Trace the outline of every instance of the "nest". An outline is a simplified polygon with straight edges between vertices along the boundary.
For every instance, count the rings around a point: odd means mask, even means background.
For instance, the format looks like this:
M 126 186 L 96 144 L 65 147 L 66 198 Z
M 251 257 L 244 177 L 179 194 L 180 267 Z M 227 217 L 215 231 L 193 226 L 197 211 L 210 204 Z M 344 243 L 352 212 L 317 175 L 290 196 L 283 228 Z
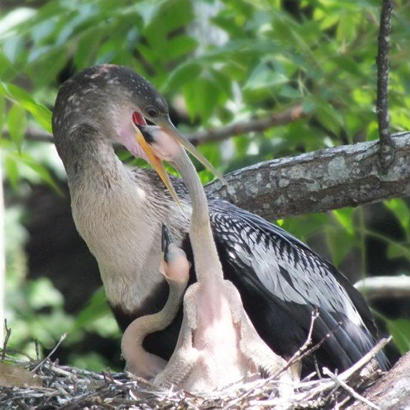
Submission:
M 365 356 L 349 369 L 338 375 L 324 368 L 322 378 L 313 380 L 311 376 L 291 385 L 289 394 L 283 394 L 283 388 L 276 379 L 258 379 L 251 382 L 235 384 L 220 390 L 205 394 L 193 394 L 177 390 L 160 388 L 142 379 L 129 377 L 126 373 L 96 372 L 60 365 L 48 357 L 40 361 L 32 361 L 20 362 L 2 353 L 5 358 L 1 363 L 11 369 L 20 369 L 12 380 L 3 377 L 0 381 L 0 408 L 15 409 L 77 409 L 81 408 L 94 409 L 209 409 L 221 408 L 228 409 L 257 408 L 298 409 L 338 408 L 354 401 L 360 401 L 370 408 L 378 408 L 358 393 L 373 383 L 379 372 L 368 369 L 375 355 L 389 342 L 384 338 Z M 0 375 L 5 376 L 5 370 L 0 368 Z

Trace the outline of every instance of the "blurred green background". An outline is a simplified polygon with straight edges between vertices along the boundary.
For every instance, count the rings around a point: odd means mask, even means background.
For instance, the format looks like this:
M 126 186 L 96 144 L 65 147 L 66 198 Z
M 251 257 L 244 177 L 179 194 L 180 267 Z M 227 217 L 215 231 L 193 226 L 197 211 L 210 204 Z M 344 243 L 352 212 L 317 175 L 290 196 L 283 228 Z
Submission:
M 41 141 L 50 129 L 51 111 L 59 84 L 71 75 L 90 65 L 107 62 L 129 66 L 151 81 L 168 99 L 173 120 L 188 134 L 202 129 L 218 128 L 235 121 L 261 117 L 299 105 L 307 115 L 302 119 L 258 133 L 252 133 L 201 146 L 201 150 L 221 171 L 226 172 L 268 159 L 378 138 L 375 112 L 377 35 L 381 0 L 316 0 L 308 1 L 272 0 L 144 0 L 65 0 L 33 1 L 3 0 L 0 9 L 0 118 L 6 210 L 5 220 L 7 269 L 6 284 L 6 316 L 12 331 L 8 347 L 35 358 L 35 339 L 42 354 L 48 353 L 65 331 L 68 337 L 55 355 L 61 362 L 94 369 L 110 368 L 121 369 L 118 328 L 106 305 L 95 263 L 76 234 L 72 224 L 64 172 L 52 143 Z M 387 200 L 383 203 L 279 220 L 279 224 L 323 254 L 354 281 L 369 275 L 410 275 L 410 223 L 409 198 Z M 390 115 L 393 131 L 410 130 L 410 2 L 396 0 L 391 41 Z M 410 349 L 410 302 L 404 300 L 389 299 L 374 301 L 373 307 L 384 331 L 391 332 L 401 354 Z M 202 169 L 201 177 L 205 184 L 212 176 Z M 125 152 L 118 153 L 126 161 L 131 160 Z

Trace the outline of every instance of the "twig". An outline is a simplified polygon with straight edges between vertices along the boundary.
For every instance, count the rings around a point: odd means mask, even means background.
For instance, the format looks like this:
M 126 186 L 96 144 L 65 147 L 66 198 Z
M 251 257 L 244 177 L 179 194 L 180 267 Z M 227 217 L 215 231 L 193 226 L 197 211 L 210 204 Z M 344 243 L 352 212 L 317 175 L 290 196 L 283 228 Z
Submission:
M 65 339 L 67 335 L 67 333 L 64 333 L 60 338 L 59 340 L 47 356 L 31 370 L 34 372 L 44 364 L 55 352 L 61 344 Z
M 53 143 L 54 141 L 53 135 L 52 135 L 46 131 L 40 129 L 29 127 L 26 130 L 25 135 L 25 139 L 29 141 L 42 142 L 46 142 Z M 3 130 L 3 136 L 9 138 L 10 136 L 8 130 Z
M 355 287 L 369 299 L 387 298 L 391 297 L 398 298 L 403 298 L 410 297 L 410 277 L 405 275 L 400 275 L 398 276 L 382 276 L 368 277 L 355 283 Z
M 387 338 L 383 338 L 365 355 L 352 366 L 340 374 L 339 378 L 343 380 L 348 380 L 354 374 L 359 371 L 368 363 L 391 341 L 392 337 L 390 336 Z
M 311 312 L 311 319 L 310 326 L 307 337 L 305 341 L 301 347 L 297 350 L 287 362 L 287 363 L 274 377 L 276 378 L 277 376 L 285 371 L 295 363 L 303 358 L 309 347 L 312 343 L 312 335 L 315 322 L 319 315 L 318 307 L 314 307 L 316 308 Z
M 11 333 L 11 328 L 8 328 L 7 324 L 7 320 L 5 317 L 4 322 L 4 329 L 6 333 L 4 337 L 3 347 L 2 352 L 1 360 L 5 360 L 6 353 L 8 341 L 10 337 Z
M 254 132 L 260 132 L 275 126 L 287 124 L 306 116 L 307 114 L 303 109 L 303 105 L 297 105 L 280 113 L 273 113 L 266 117 L 237 122 L 221 128 L 204 130 L 191 134 L 189 139 L 195 144 L 203 144 L 209 142 L 221 141 L 233 136 Z
M 379 154 L 381 167 L 382 171 L 386 173 L 389 167 L 394 160 L 394 147 L 390 132 L 388 97 L 389 71 L 389 63 L 388 59 L 390 48 L 391 19 L 392 7 L 392 0 L 383 0 L 380 19 L 380 26 L 378 40 L 377 73 L 377 111 L 379 130 L 380 149 Z
M 329 377 L 340 386 L 344 389 L 354 398 L 364 403 L 371 408 L 378 410 L 381 408 L 377 406 L 368 400 L 357 392 L 343 381 L 327 368 L 325 366 L 322 370 L 324 375 L 328 376 Z

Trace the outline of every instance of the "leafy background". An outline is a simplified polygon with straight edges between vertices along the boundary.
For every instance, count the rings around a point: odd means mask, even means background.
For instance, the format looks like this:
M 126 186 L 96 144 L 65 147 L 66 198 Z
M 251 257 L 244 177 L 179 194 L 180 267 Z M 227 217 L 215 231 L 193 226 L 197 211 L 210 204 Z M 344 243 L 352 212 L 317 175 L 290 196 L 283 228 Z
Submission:
M 29 134 L 41 139 L 44 132 L 50 132 L 51 111 L 58 87 L 70 75 L 90 65 L 107 62 L 129 66 L 150 80 L 169 100 L 173 119 L 186 134 L 200 129 L 217 128 L 234 121 L 260 117 L 301 104 L 308 115 L 302 119 L 258 133 L 252 133 L 201 146 L 202 151 L 221 171 L 226 172 L 267 159 L 378 138 L 375 112 L 377 40 L 380 0 L 315 0 L 311 1 L 269 0 L 161 0 L 157 1 L 101 0 L 3 1 L 0 7 L 0 126 L 3 131 L 1 147 L 5 177 L 7 278 L 6 285 L 6 316 L 12 332 L 8 347 L 35 357 L 36 347 L 43 354 L 50 350 L 65 331 L 69 334 L 57 354 L 63 362 L 95 369 L 122 366 L 119 356 L 119 331 L 106 303 L 95 266 L 70 227 L 68 197 L 63 169 L 52 144 L 28 138 Z M 329 258 L 354 281 L 369 275 L 410 275 L 410 215 L 408 198 L 388 200 L 380 204 L 337 210 L 323 214 L 307 215 L 276 221 L 282 226 Z M 396 0 L 391 45 L 390 115 L 393 131 L 410 130 L 410 24 L 410 2 Z M 409 302 L 389 299 L 374 303 L 375 312 L 385 331 L 391 332 L 401 354 L 410 349 Z M 202 169 L 202 182 L 210 181 L 211 175 Z M 129 155 L 118 152 L 128 162 Z

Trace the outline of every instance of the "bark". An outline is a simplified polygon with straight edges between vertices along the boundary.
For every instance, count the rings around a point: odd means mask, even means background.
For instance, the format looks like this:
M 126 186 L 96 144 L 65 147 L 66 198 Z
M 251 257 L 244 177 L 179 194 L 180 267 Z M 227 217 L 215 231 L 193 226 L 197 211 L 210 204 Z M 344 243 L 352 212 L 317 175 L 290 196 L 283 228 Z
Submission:
M 214 181 L 207 186 L 207 193 L 226 199 L 235 204 L 270 220 L 313 212 L 321 212 L 344 207 L 361 205 L 395 197 L 410 196 L 410 132 L 403 132 L 392 137 L 395 153 L 395 160 L 384 174 L 379 160 L 379 141 L 366 142 L 316 151 L 292 157 L 288 157 L 264 162 L 230 173 L 226 176 L 227 186 L 223 186 L 220 181 Z
M 406 409 L 410 408 L 410 353 L 408 353 L 401 358 L 389 372 L 387 372 L 384 376 L 377 380 L 375 384 L 362 393 L 363 396 L 377 406 L 384 410 L 390 410 Z M 367 406 L 360 402 L 356 401 L 353 405 L 348 407 L 349 410 L 368 410 Z

